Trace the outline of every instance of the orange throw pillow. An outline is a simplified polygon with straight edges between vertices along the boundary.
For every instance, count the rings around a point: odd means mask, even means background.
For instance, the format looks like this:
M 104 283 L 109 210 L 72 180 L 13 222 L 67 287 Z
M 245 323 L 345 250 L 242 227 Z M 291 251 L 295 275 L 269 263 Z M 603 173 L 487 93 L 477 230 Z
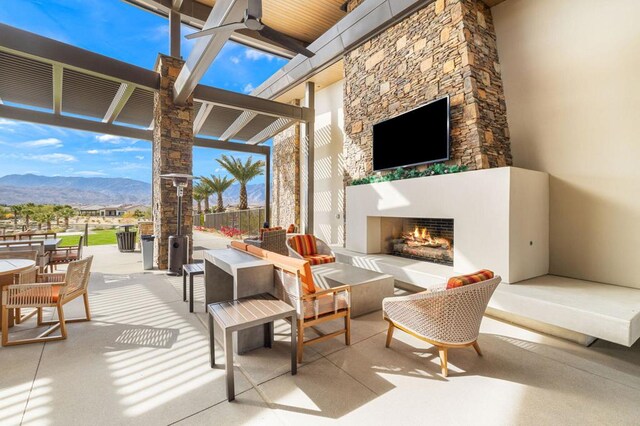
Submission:
M 299 254 L 304 257 L 304 256 L 313 255 L 317 254 L 316 240 L 314 235 L 306 234 L 301 235 L 296 235 L 290 238 L 289 242 L 292 248 Z
M 491 270 L 483 269 L 474 273 L 465 275 L 457 276 L 449 278 L 447 284 L 446 289 L 451 289 L 461 287 L 467 285 L 472 284 L 491 279 L 494 277 L 494 273 Z
M 295 224 L 290 224 L 287 230 L 287 233 L 294 233 L 296 229 L 296 228 Z

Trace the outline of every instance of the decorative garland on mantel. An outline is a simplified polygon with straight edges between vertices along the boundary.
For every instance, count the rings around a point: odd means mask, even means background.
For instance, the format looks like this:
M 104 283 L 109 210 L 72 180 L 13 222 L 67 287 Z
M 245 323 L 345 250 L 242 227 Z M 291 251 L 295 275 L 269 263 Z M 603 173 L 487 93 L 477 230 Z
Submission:
M 398 168 L 389 173 L 383 174 L 378 172 L 362 178 L 353 180 L 350 185 L 354 186 L 382 182 L 386 182 L 421 177 L 457 173 L 467 171 L 468 167 L 464 165 L 454 165 L 450 166 L 441 163 L 437 164 L 433 164 L 422 170 L 415 168 L 408 169 Z

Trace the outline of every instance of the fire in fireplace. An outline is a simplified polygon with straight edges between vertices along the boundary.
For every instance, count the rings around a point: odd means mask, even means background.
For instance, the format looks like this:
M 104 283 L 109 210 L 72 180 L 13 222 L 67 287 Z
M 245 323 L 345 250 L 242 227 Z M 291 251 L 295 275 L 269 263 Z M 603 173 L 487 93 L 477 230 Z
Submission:
M 397 237 L 392 239 L 391 244 L 392 247 L 391 254 L 418 260 L 428 261 L 446 265 L 453 266 L 453 219 L 444 219 L 418 218 L 408 219 L 404 218 L 402 226 L 402 232 Z

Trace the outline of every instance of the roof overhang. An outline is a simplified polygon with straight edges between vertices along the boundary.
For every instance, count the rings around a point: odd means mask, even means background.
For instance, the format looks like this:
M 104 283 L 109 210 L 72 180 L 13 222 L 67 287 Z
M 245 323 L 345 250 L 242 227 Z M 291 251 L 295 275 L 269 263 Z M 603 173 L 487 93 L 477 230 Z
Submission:
M 148 140 L 152 139 L 153 97 L 159 86 L 159 75 L 155 72 L 5 25 L 0 23 L 0 98 L 4 102 L 0 106 L 0 117 Z M 253 115 L 244 128 L 232 138 L 237 141 L 256 143 L 264 141 L 273 135 L 270 130 L 286 119 L 290 123 L 313 119 L 313 110 L 248 95 L 202 85 L 197 85 L 194 92 L 194 100 L 197 118 L 194 128 L 196 145 L 209 146 L 222 136 L 237 117 L 246 112 Z M 219 146 L 247 145 L 226 141 L 219 141 Z

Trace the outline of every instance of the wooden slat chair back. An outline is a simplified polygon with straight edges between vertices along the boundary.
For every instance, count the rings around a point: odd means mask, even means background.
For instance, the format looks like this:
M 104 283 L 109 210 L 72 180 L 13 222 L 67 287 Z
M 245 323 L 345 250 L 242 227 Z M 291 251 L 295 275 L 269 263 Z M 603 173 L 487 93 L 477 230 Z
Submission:
M 55 266 L 62 264 L 66 264 L 71 262 L 76 261 L 82 258 L 83 242 L 84 236 L 80 236 L 79 240 L 78 245 L 66 247 L 60 247 L 53 251 L 51 253 L 49 264 L 51 268 L 55 268 Z
M 90 271 L 93 255 L 87 258 L 69 263 L 66 273 L 38 274 L 36 280 L 31 283 L 23 283 L 6 286 L 2 292 L 1 306 L 2 312 L 2 345 L 7 346 L 55 340 L 67 339 L 67 330 L 66 325 L 71 322 L 90 321 L 91 317 L 88 296 L 88 286 L 90 275 Z M 37 308 L 37 325 L 52 325 L 36 338 L 16 340 L 9 340 L 8 309 L 22 309 L 25 308 Z M 85 308 L 85 318 L 65 319 L 63 305 L 83 295 Z M 42 309 L 46 307 L 55 307 L 59 316 L 57 321 L 42 321 Z M 59 328 L 61 333 L 58 337 L 49 335 Z

